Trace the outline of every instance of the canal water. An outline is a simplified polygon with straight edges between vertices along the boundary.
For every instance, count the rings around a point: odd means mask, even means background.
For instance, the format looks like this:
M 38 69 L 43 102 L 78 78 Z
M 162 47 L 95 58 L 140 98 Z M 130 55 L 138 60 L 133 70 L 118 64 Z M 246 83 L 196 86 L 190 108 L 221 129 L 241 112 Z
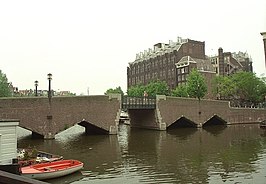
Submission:
M 18 147 L 35 147 L 40 150 L 56 154 L 61 155 L 66 159 L 77 159 L 84 162 L 84 169 L 80 172 L 60 178 L 46 181 L 55 184 L 68 184 L 66 183 L 79 184 L 94 183 L 98 184 L 109 183 L 107 184 L 127 183 L 131 184 L 140 183 L 210 183 L 216 184 L 225 183 L 234 183 L 266 184 L 266 131 L 259 128 L 259 125 L 238 125 L 225 127 L 221 126 L 217 126 L 206 129 L 195 129 L 187 128 L 168 131 L 157 131 L 137 129 L 130 128 L 128 125 L 120 125 L 118 135 L 86 135 L 83 128 L 77 125 L 57 135 L 55 140 L 49 140 L 31 139 L 29 132 L 19 127 Z

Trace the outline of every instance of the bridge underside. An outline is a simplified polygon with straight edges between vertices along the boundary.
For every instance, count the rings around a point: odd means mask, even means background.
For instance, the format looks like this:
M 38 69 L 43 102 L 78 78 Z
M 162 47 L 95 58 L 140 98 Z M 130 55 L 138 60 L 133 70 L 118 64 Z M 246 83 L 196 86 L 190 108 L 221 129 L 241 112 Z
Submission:
M 213 116 L 213 117 L 208 120 L 208 121 L 203 124 L 203 127 L 211 126 L 216 125 L 227 125 L 227 122 L 223 119 L 220 117 L 216 115 Z
M 169 126 L 168 125 L 167 130 L 169 130 L 179 128 L 197 128 L 197 124 L 190 120 L 185 117 L 182 117 L 180 118 L 173 123 Z
M 156 122 L 155 110 L 153 109 L 128 109 L 128 113 L 130 121 L 131 128 L 132 127 L 140 128 L 153 129 L 159 129 L 158 124 L 157 120 Z
M 109 131 L 106 130 L 102 128 L 96 126 L 86 121 L 80 121 L 82 122 L 78 123 L 78 125 L 85 127 L 85 133 L 90 135 L 94 135 L 105 134 L 103 135 L 109 134 Z
M 31 137 L 34 139 L 43 139 L 44 137 L 44 135 L 43 135 L 28 128 L 22 126 L 18 126 L 20 127 L 31 132 Z
M 175 129 L 180 128 L 194 128 L 201 127 L 198 124 L 192 121 L 185 117 L 181 117 L 173 123 L 167 127 L 167 130 Z M 212 126 L 220 125 L 225 126 L 227 125 L 227 122 L 220 117 L 216 115 L 214 115 L 214 116 L 204 123 L 202 126 L 204 128 Z

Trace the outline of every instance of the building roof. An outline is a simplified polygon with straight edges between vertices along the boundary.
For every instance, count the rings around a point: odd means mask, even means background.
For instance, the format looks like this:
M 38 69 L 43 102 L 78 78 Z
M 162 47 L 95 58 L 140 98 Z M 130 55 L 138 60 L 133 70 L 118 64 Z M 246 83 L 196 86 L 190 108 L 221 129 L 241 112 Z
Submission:
M 177 41 L 175 42 L 171 40 L 170 39 L 168 44 L 164 43 L 159 43 L 155 44 L 153 49 L 149 48 L 148 50 L 143 50 L 145 51 L 136 54 L 136 58 L 134 62 L 128 63 L 131 64 L 141 62 L 147 60 L 151 58 L 155 58 L 155 57 L 163 55 L 167 53 L 171 53 L 176 50 L 177 51 L 178 51 L 183 43 L 186 43 L 190 40 L 188 39 L 182 39 L 181 37 L 177 37 Z
M 188 66 L 189 64 L 194 63 L 196 64 L 198 70 L 201 71 L 206 71 L 215 72 L 215 70 L 209 59 L 203 59 L 193 58 L 189 56 L 185 56 L 183 57 L 182 57 L 180 61 L 177 64 L 176 62 L 176 67 L 179 68 L 179 67 Z

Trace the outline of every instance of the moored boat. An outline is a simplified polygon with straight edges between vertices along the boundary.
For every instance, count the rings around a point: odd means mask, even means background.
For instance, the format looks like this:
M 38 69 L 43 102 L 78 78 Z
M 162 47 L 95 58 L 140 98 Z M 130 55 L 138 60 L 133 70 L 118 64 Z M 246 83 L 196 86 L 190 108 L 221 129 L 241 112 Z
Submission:
M 26 149 L 19 149 L 17 150 L 18 154 L 18 162 L 21 167 L 28 166 L 34 164 L 40 163 L 49 162 L 60 160 L 64 159 L 63 158 L 63 156 L 61 156 L 53 154 L 38 150 L 34 149 L 30 149 L 28 148 Z
M 57 161 L 46 163 L 42 163 L 28 166 L 24 167 L 21 167 L 21 172 L 22 176 L 24 176 L 35 179 L 42 180 L 50 179 L 64 176 L 70 174 L 71 174 L 80 170 L 83 168 L 83 163 L 77 160 L 59 160 L 61 161 Z

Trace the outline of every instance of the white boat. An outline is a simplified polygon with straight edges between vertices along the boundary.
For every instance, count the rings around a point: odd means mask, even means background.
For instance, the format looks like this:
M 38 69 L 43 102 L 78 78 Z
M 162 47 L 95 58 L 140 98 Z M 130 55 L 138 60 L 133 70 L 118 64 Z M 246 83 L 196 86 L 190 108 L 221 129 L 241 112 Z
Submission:
M 63 159 L 63 156 L 56 155 L 42 151 L 34 149 L 26 148 L 28 149 L 17 149 L 17 154 L 18 162 L 21 167 L 23 167 L 39 163 L 50 162 L 61 160 Z
M 127 112 L 123 111 L 121 111 L 119 122 L 122 123 L 129 125 L 130 123 L 129 117 Z
M 27 166 L 25 167 L 21 167 L 21 175 L 24 176 L 34 179 L 43 180 L 55 178 L 64 176 L 70 174 L 71 174 L 80 170 L 83 168 L 83 163 L 77 160 L 59 160 L 61 161 L 56 161 L 48 163 L 43 163 Z

